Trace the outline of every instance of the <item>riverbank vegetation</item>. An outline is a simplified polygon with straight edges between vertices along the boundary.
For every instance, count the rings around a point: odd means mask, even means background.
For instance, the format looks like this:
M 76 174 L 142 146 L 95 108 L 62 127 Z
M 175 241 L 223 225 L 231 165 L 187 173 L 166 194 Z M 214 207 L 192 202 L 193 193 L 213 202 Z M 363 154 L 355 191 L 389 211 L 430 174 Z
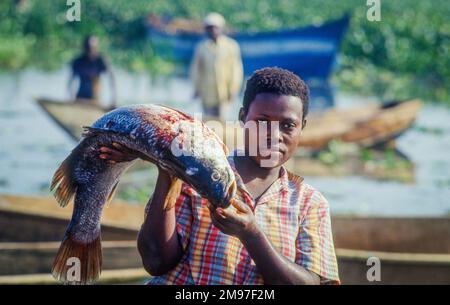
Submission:
M 9 0 L 0 2 L 0 69 L 4 71 L 19 70 L 31 67 L 42 69 L 58 69 L 79 52 L 82 38 L 89 33 L 100 36 L 103 51 L 107 53 L 114 65 L 135 71 L 147 71 L 153 74 L 169 74 L 173 66 L 159 57 L 146 39 L 142 19 L 149 14 L 162 14 L 200 20 L 208 11 L 218 11 L 226 17 L 231 28 L 237 31 L 265 31 L 316 24 L 351 13 L 351 24 L 343 42 L 338 61 L 338 67 L 333 77 L 334 84 L 340 89 L 367 95 L 377 95 L 384 99 L 401 99 L 415 96 L 450 105 L 450 24 L 447 19 L 450 14 L 450 2 L 445 0 L 425 1 L 416 0 L 400 1 L 381 1 L 381 22 L 369 22 L 366 17 L 366 1 L 354 0 L 333 1 L 329 0 L 280 0 L 275 3 L 271 0 L 231 0 L 227 1 L 177 0 L 164 1 L 150 0 L 117 1 L 101 0 L 81 1 L 81 22 L 66 22 L 66 1 Z

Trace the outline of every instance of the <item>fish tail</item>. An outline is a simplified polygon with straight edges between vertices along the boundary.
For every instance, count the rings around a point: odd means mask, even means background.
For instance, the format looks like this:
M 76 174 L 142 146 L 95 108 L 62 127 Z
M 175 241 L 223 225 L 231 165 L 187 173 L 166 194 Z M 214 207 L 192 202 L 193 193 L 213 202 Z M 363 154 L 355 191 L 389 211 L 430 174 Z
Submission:
M 179 196 L 181 192 L 182 186 L 183 181 L 174 176 L 172 176 L 171 184 L 169 188 L 168 194 L 166 196 L 164 203 L 164 210 L 169 210 L 175 206 L 176 201 Z
M 72 171 L 71 166 L 74 156 L 73 151 L 61 164 L 55 173 L 52 180 L 50 189 L 51 191 L 55 190 L 54 195 L 58 202 L 59 202 L 60 206 L 65 207 L 73 197 L 77 190 L 77 184 L 72 176 Z
M 86 284 L 91 283 L 98 279 L 101 272 L 102 258 L 101 239 L 100 235 L 92 241 L 88 243 L 81 243 L 73 239 L 70 233 L 66 233 L 54 261 L 52 269 L 52 274 L 54 278 L 66 284 Z

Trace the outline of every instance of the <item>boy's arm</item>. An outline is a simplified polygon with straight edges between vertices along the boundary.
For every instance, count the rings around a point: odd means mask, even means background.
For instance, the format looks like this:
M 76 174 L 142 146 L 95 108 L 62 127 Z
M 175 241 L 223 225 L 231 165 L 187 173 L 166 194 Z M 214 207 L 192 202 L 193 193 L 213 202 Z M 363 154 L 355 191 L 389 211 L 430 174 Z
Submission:
M 313 285 L 320 284 L 320 280 L 319 276 L 303 267 L 294 263 L 289 261 L 275 249 L 265 234 L 259 229 L 247 235 L 243 235 L 240 239 L 252 258 L 263 277 L 265 284 L 286 285 L 300 285 L 304 284 L 309 285 Z
M 170 176 L 165 170 L 158 168 L 159 172 L 157 181 L 153 195 L 150 200 L 149 207 L 144 222 L 138 235 L 138 247 L 143 263 L 145 269 L 152 275 L 160 275 L 166 273 L 177 264 L 181 257 L 183 252 L 176 230 L 176 226 L 175 207 L 168 210 L 163 208 L 165 198 L 169 190 L 171 182 Z M 106 160 L 111 163 L 130 161 L 139 157 L 145 157 L 117 143 L 113 143 L 111 147 L 101 147 L 99 157 Z
M 160 275 L 166 273 L 178 263 L 183 253 L 182 247 L 176 231 L 176 226 L 175 207 L 168 210 L 163 209 L 164 201 L 169 189 L 171 181 L 168 173 L 160 169 L 158 178 L 152 198 L 150 199 L 148 211 L 138 236 L 138 249 L 142 259 L 144 267 L 151 275 Z
M 211 215 L 214 225 L 226 234 L 232 235 L 238 237 L 245 247 L 255 263 L 264 280 L 264 284 L 319 284 L 320 280 L 319 276 L 303 267 L 294 263 L 289 261 L 274 248 L 267 237 L 257 225 L 254 215 L 248 206 L 233 199 L 232 204 L 237 209 L 237 213 L 219 208 L 211 211 Z

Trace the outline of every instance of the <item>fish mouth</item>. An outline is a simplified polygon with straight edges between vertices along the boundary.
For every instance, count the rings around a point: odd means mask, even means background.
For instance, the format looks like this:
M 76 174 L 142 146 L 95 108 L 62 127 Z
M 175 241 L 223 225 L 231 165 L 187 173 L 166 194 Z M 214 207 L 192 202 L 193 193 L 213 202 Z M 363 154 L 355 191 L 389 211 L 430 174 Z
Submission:
M 236 180 L 235 179 L 229 187 L 227 191 L 227 195 L 225 197 L 223 202 L 222 203 L 222 207 L 225 208 L 229 207 L 231 203 L 231 199 L 235 196 L 237 188 Z

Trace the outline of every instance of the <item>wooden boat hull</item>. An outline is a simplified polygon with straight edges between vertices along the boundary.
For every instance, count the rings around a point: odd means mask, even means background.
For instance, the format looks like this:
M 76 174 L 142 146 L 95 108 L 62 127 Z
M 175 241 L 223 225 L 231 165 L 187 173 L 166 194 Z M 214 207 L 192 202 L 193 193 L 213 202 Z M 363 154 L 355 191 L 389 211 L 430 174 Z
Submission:
M 447 235 L 450 230 L 450 218 L 397 218 L 333 216 L 332 221 L 333 232 L 341 280 L 343 284 L 450 284 L 450 240 Z M 57 203 L 51 198 L 0 195 L 0 226 L 9 230 L 0 230 L 0 283 L 57 283 L 49 277 L 48 272 L 71 213 L 71 208 L 62 209 L 57 207 Z M 100 282 L 129 283 L 142 283 L 143 279 L 149 276 L 141 269 L 140 258 L 136 250 L 136 235 L 143 219 L 143 206 L 131 206 L 115 201 L 105 209 L 102 222 L 105 270 L 100 278 Z M 381 262 L 381 282 L 368 282 L 366 275 L 368 270 L 367 259 L 372 256 L 378 257 Z M 18 266 L 16 257 L 20 257 L 22 266 Z
M 288 69 L 306 79 L 311 78 L 325 80 L 329 77 L 341 41 L 350 21 L 350 16 L 346 15 L 339 19 L 327 22 L 318 26 L 307 26 L 302 28 L 288 29 L 270 32 L 242 33 L 228 33 L 228 35 L 236 40 L 240 46 L 245 75 L 249 75 L 258 69 L 269 66 L 276 66 Z M 205 38 L 204 34 L 203 25 L 192 20 L 173 19 L 167 20 L 154 15 L 148 17 L 146 21 L 148 36 L 154 47 L 163 56 L 176 62 L 188 66 L 192 58 L 197 43 Z
M 341 279 L 344 284 L 450 284 L 450 240 L 449 236 L 450 228 L 450 217 L 422 218 L 348 217 L 339 216 L 332 219 L 333 232 Z M 367 264 L 368 257 L 378 257 L 380 260 L 381 282 L 368 282 L 367 277 L 367 271 L 371 268 Z
M 389 107 L 383 107 L 383 105 L 372 104 L 348 110 L 330 110 L 320 113 L 313 113 L 309 118 L 301 139 L 300 146 L 304 149 L 315 151 L 325 148 L 329 142 L 333 140 L 352 143 L 364 148 L 376 146 L 393 140 L 410 127 L 414 122 L 421 105 L 420 100 L 408 100 Z M 82 126 L 88 126 L 105 113 L 105 110 L 95 106 L 79 104 L 71 102 L 61 102 L 45 99 L 36 99 L 39 105 L 57 124 L 76 140 L 80 138 L 82 131 Z M 217 126 L 218 120 L 211 117 L 204 118 L 206 124 L 214 129 L 230 148 L 236 147 L 235 143 L 242 143 L 242 130 L 238 124 L 227 124 L 223 122 Z
M 0 283 L 38 283 L 53 284 L 57 283 L 49 274 L 53 262 L 72 213 L 72 207 L 62 208 L 51 198 L 23 197 L 0 195 L 0 227 L 8 229 L 0 230 Z M 148 274 L 143 270 L 141 260 L 136 247 L 137 231 L 143 220 L 142 207 L 126 205 L 113 201 L 113 208 L 106 207 L 103 214 L 102 234 L 103 262 L 103 272 L 100 279 L 100 283 L 117 283 L 126 282 L 141 283 Z
M 60 246 L 60 242 L 50 242 L 6 242 L 0 243 L 0 256 L 1 274 L 6 275 L 17 275 L 34 274 L 49 273 L 54 259 Z M 116 270 L 132 268 L 142 268 L 142 263 L 138 253 L 135 240 L 113 241 L 107 240 L 102 242 L 102 248 L 103 270 Z
M 428 254 L 392 253 L 377 251 L 362 251 L 342 249 L 336 249 L 337 254 L 340 277 L 343 284 L 354 285 L 367 285 L 371 284 L 392 285 L 450 285 L 450 255 Z M 372 265 L 367 263 L 369 257 L 377 257 L 380 261 L 380 281 L 369 281 L 367 275 L 369 269 Z

